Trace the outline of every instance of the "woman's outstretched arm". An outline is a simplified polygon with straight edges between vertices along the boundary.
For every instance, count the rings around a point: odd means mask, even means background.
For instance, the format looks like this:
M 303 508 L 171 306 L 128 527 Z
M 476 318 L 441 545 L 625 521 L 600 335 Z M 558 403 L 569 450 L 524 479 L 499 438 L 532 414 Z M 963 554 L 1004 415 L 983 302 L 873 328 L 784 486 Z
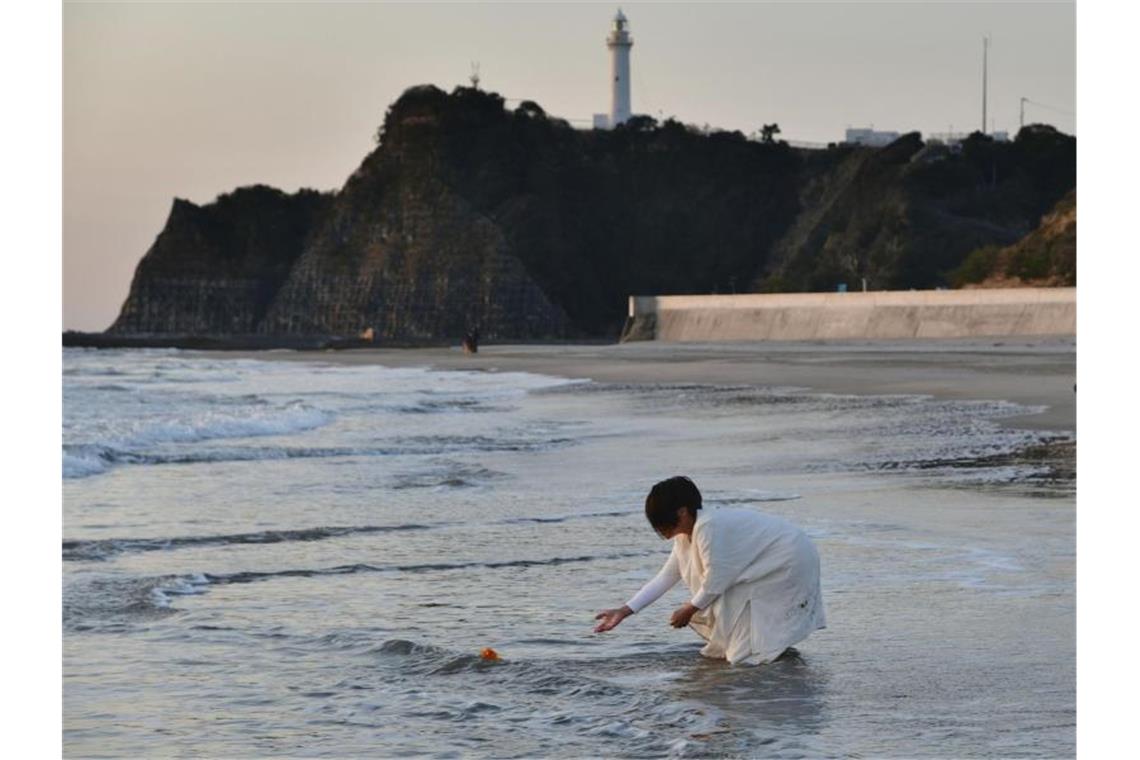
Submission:
M 680 580 L 680 574 L 675 554 L 671 553 L 669 558 L 657 575 L 642 587 L 623 607 L 604 610 L 596 615 L 595 619 L 603 621 L 594 628 L 595 632 L 604 632 L 612 629 L 628 616 L 632 615 L 651 604 L 663 595 Z

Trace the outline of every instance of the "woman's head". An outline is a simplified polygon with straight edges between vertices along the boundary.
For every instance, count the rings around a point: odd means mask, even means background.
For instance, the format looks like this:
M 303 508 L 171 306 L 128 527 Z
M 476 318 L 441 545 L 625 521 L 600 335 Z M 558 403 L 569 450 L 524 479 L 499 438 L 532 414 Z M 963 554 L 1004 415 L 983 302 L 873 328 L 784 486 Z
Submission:
M 675 476 L 662 481 L 653 486 L 646 499 L 645 508 L 647 519 L 658 534 L 668 538 L 665 534 L 678 526 L 681 510 L 687 508 L 692 519 L 695 519 L 697 511 L 701 509 L 702 499 L 700 492 L 692 481 L 684 476 Z

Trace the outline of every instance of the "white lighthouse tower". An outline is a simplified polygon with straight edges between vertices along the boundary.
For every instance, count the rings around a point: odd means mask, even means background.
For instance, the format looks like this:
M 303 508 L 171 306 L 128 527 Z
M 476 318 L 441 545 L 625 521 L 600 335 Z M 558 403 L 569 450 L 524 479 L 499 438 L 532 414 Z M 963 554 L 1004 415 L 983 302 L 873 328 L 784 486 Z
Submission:
M 634 42 L 627 29 L 628 21 L 619 7 L 613 21 L 613 27 L 607 38 L 607 44 L 612 56 L 612 97 L 610 119 L 611 128 L 626 121 L 631 117 L 630 71 L 630 50 Z

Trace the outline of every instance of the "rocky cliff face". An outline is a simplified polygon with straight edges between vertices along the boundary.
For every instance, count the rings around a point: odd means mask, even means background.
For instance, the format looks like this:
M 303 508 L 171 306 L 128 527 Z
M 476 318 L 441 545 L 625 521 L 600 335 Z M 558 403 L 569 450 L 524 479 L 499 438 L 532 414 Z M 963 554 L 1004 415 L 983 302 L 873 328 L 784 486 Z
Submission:
M 484 337 L 521 339 L 563 337 L 574 330 L 563 309 L 551 302 L 515 254 L 501 228 L 453 188 L 454 177 L 442 162 L 436 139 L 440 128 L 439 112 L 425 105 L 412 94 L 404 108 L 389 113 L 385 145 L 368 157 L 339 194 L 330 214 L 304 251 L 258 329 L 269 334 L 357 334 L 371 329 L 376 340 L 429 340 L 459 336 L 476 326 Z
M 175 199 L 165 227 L 137 267 L 131 289 L 118 318 L 108 331 L 113 334 L 247 334 L 255 332 L 316 224 L 331 205 L 332 196 L 305 190 L 291 196 L 266 186 L 254 186 L 221 196 L 212 204 L 201 207 L 184 200 Z
M 914 134 L 882 150 L 845 148 L 811 152 L 747 140 L 739 133 L 704 134 L 676 122 L 637 117 L 614 131 L 577 131 L 528 102 L 509 112 L 498 95 L 462 87 L 449 95 L 433 87 L 415 87 L 391 106 L 380 131 L 380 144 L 336 194 L 288 194 L 262 187 L 238 190 L 204 207 L 177 200 L 165 228 L 141 263 L 113 333 L 272 336 L 357 335 L 370 330 L 378 342 L 430 341 L 456 337 L 474 326 L 490 339 L 534 339 L 596 335 L 617 336 L 629 294 L 835 289 L 835 280 L 869 276 L 874 287 L 924 287 L 937 283 L 977 245 L 1014 240 L 1075 182 L 1075 142 L 1064 136 L 1023 133 L 1012 148 L 976 141 L 957 154 L 923 145 Z

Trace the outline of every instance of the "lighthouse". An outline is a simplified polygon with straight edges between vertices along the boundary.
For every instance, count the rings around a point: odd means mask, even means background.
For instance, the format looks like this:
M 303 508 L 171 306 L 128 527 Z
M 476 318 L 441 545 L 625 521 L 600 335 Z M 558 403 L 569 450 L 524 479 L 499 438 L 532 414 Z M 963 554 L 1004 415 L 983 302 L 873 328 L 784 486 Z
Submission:
M 628 21 L 619 7 L 613 21 L 613 27 L 606 41 L 612 57 L 612 97 L 609 123 L 611 127 L 627 121 L 631 115 L 630 74 L 630 50 L 634 42 L 627 29 Z

